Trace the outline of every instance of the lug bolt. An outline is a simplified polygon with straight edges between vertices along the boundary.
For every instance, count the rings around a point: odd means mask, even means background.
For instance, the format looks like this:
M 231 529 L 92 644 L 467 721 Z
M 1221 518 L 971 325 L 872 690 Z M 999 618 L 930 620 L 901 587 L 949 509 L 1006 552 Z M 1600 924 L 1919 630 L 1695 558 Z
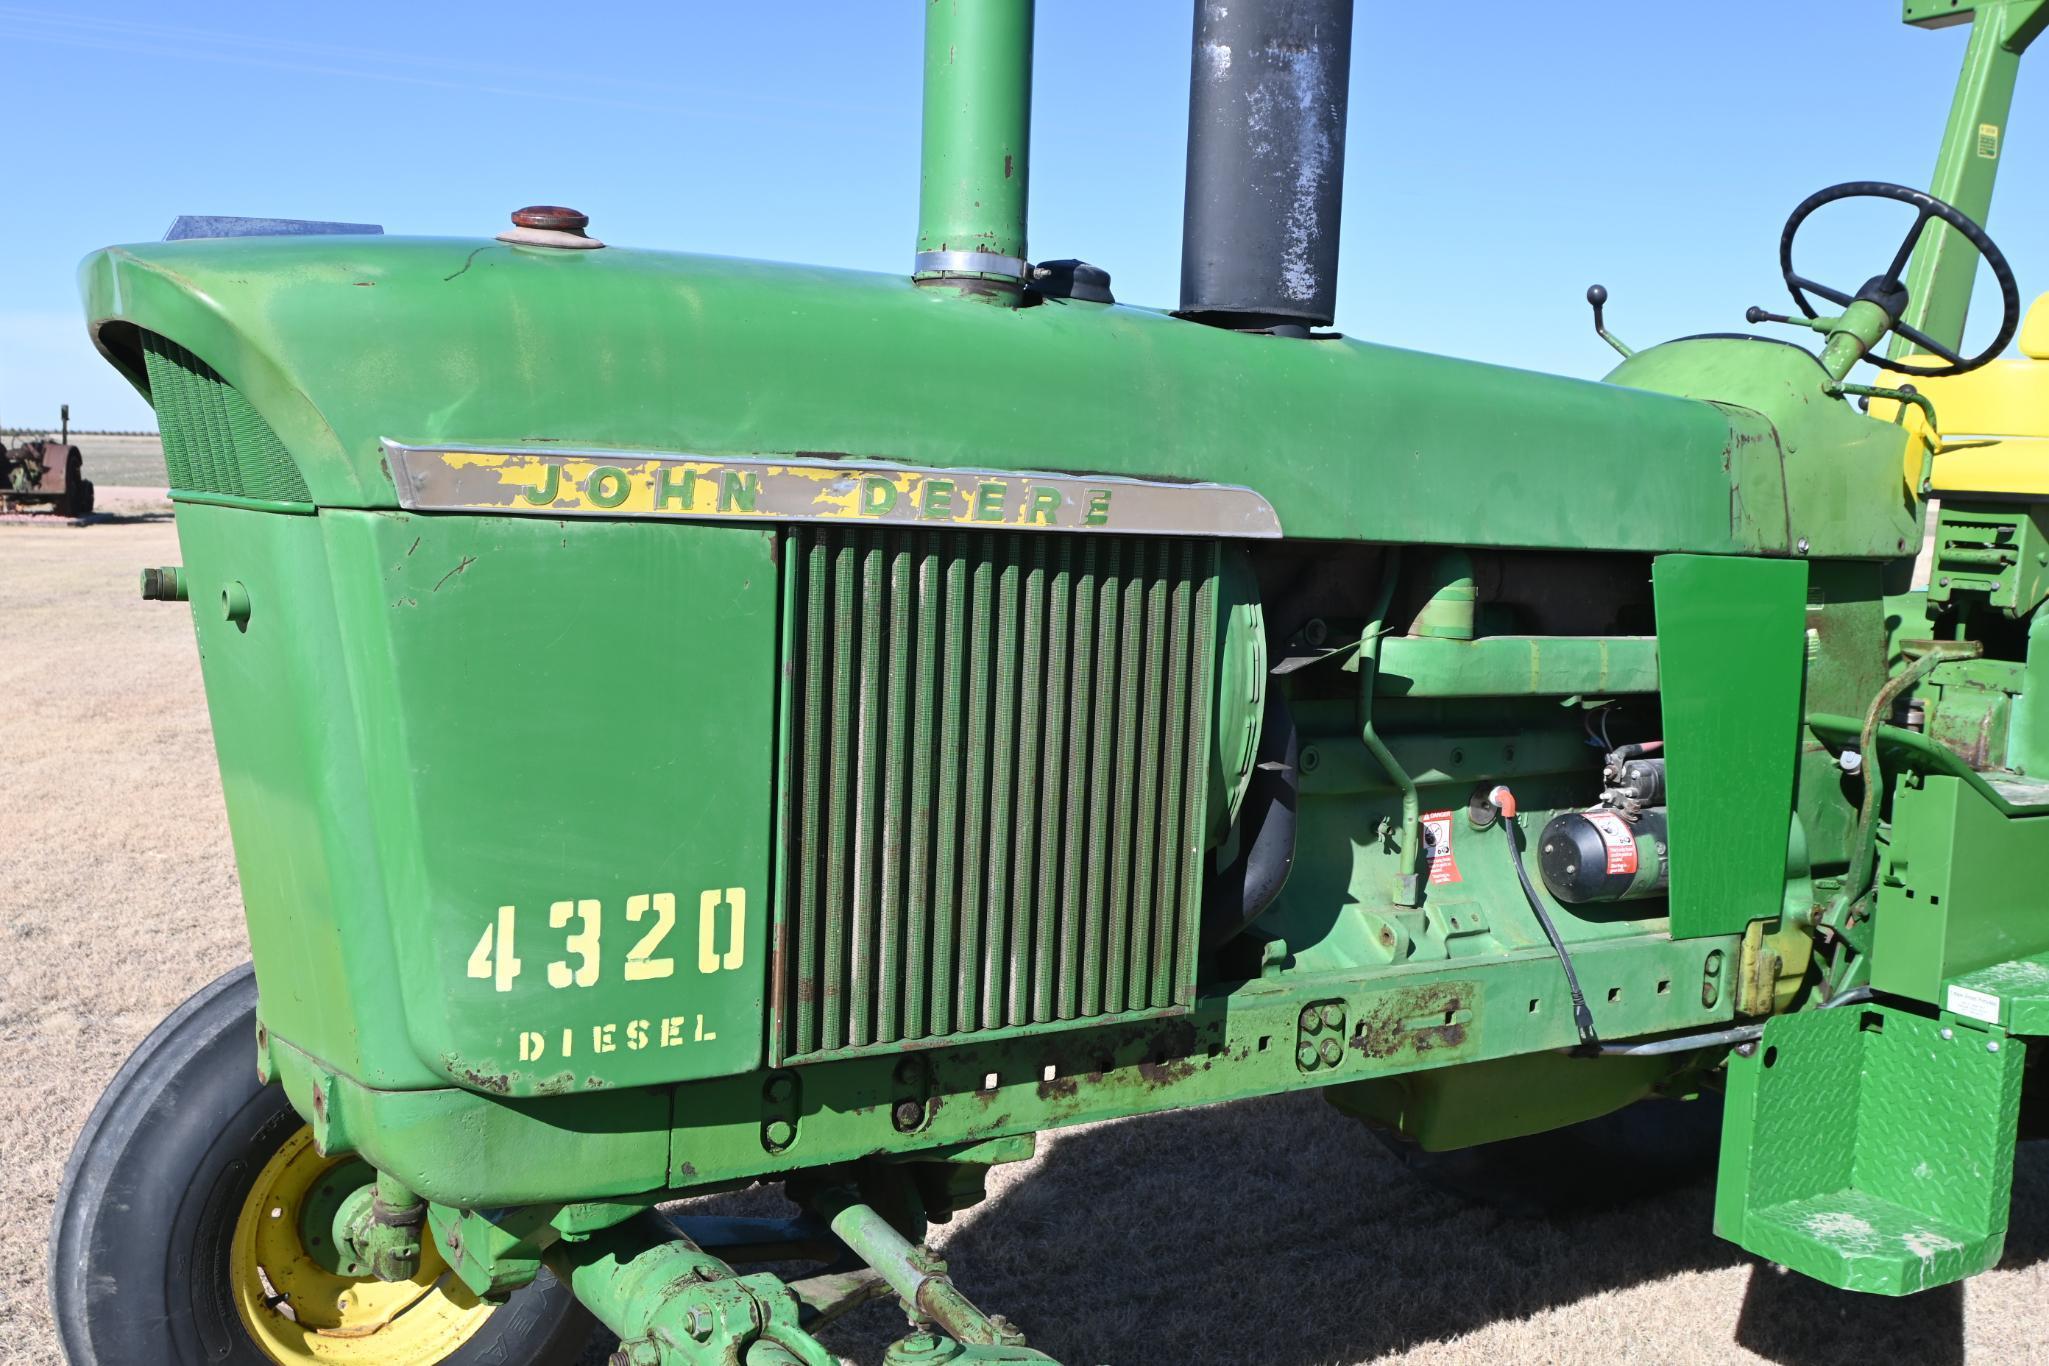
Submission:
M 1313 1043 L 1305 1042 L 1299 1046 L 1297 1056 L 1298 1066 L 1304 1070 L 1314 1069 L 1319 1063 L 1319 1055 L 1316 1047 Z
M 1320 1014 L 1323 1025 L 1332 1030 L 1336 1030 L 1342 1027 L 1344 1016 L 1342 1007 L 1334 1003 L 1324 1005 L 1321 1009 Z
M 1341 1045 L 1335 1038 L 1325 1037 L 1318 1048 L 1323 1064 L 1335 1066 L 1340 1060 L 1342 1055 Z
M 1299 1021 L 1301 1029 L 1305 1032 L 1312 1033 L 1318 1032 L 1322 1026 L 1322 1018 L 1321 1013 L 1316 1006 L 1308 1006 L 1302 1010 Z

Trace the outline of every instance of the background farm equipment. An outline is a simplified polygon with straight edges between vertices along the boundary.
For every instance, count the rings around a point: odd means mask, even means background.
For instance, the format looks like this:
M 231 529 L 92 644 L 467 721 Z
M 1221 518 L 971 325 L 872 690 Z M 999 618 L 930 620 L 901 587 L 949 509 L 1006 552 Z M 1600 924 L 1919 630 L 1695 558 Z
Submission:
M 338 1339 L 403 1360 L 560 1360 L 588 1312 L 618 1333 L 629 1364 L 825 1361 L 814 1329 L 873 1293 L 903 1306 L 903 1362 L 1045 1360 L 920 1242 L 1052 1127 L 1303 1089 L 1430 1152 L 1567 1130 L 1647 1100 L 1723 1109 L 1716 1227 L 1743 1246 L 1836 1286 L 1901 1295 L 1976 1273 L 2000 1257 L 2029 1039 L 2049 1031 L 2049 777 L 2042 482 L 1955 486 L 1939 393 L 1986 373 L 2023 321 L 2015 272 L 1981 225 L 2019 56 L 2049 20 L 2044 0 L 1906 5 L 1910 23 L 1974 25 L 1932 192 L 1863 180 L 1824 188 L 1793 209 L 1778 254 L 1798 314 L 1749 317 L 1817 333 L 1815 350 L 1752 335 L 1701 335 L 1632 351 L 1594 320 L 1622 360 L 1600 385 L 1418 354 L 1330 333 L 1352 23 L 1346 0 L 1196 6 L 1182 295 L 1173 313 L 1118 304 L 1101 267 L 1028 256 L 1031 4 L 968 0 L 927 10 L 924 169 L 917 247 L 906 275 L 814 270 L 609 247 L 577 210 L 532 205 L 487 242 L 353 235 L 177 241 L 98 252 L 82 271 L 97 344 L 158 409 L 185 564 L 144 578 L 146 595 L 193 604 L 256 966 L 210 987 L 143 1046 L 80 1138 L 52 1252 L 59 1321 L 77 1360 L 321 1360 Z M 1861 287 L 1795 269 L 1802 224 L 1852 198 L 1898 205 L 1911 225 Z M 789 1222 L 677 1224 L 666 1200 L 772 1183 L 797 1207 Z M 1993 343 L 1962 350 L 1971 266 L 1981 258 L 1999 288 Z M 1928 591 L 1907 582 L 1935 489 L 1949 489 Z
M 93 484 L 83 476 L 83 453 L 69 441 L 69 406 L 65 404 L 60 409 L 60 434 L 56 440 L 26 440 L 9 449 L 0 444 L 0 511 L 44 506 L 64 517 L 84 517 L 93 511 Z

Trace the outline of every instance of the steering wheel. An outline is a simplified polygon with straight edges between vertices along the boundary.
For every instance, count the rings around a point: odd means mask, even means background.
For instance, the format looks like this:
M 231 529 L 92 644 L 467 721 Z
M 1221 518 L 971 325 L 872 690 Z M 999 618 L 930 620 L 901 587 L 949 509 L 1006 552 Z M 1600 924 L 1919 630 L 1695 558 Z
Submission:
M 1862 358 L 1879 367 L 1905 374 L 1935 377 L 1955 375 L 1977 369 L 1995 359 L 2013 339 L 2021 319 L 2019 291 L 2010 263 L 1981 227 L 1957 208 L 1920 190 L 1885 182 L 1847 182 L 1818 191 L 1795 208 L 1783 230 L 1779 251 L 1782 274 L 1796 304 L 1810 320 L 1819 316 L 1804 292 L 1809 290 L 1843 309 L 1860 300 L 1878 304 L 1892 321 L 1889 330 L 1948 364 L 1916 367 L 1869 352 Z M 1931 219 L 1940 219 L 1966 239 L 1990 267 L 2001 290 L 2003 313 L 1998 336 L 1984 351 L 1968 359 L 1900 320 L 1909 299 L 1904 279 L 1908 264 Z M 1886 272 L 1869 280 L 1854 296 L 1799 275 L 1792 267 L 1792 246 L 1798 230 L 1811 213 L 1828 204 L 1850 198 L 1875 198 L 1907 203 L 1919 211 Z

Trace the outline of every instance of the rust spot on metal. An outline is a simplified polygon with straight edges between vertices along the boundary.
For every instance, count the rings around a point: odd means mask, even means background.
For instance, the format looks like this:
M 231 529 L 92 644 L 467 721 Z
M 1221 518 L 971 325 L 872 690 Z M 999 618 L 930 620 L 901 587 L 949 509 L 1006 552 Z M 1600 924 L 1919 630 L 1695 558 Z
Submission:
M 1440 1049 L 1455 1049 L 1467 1043 L 1469 1026 L 1459 1016 L 1469 1014 L 1467 1005 L 1473 989 L 1468 982 L 1418 986 L 1385 994 L 1372 1000 L 1357 1018 L 1348 1046 L 1366 1058 L 1390 1059 L 1405 1055 L 1418 1055 Z
M 465 1065 L 460 1059 L 451 1054 L 443 1054 L 443 1062 L 447 1071 L 456 1078 L 479 1090 L 501 1095 L 510 1093 L 512 1082 L 509 1074 L 489 1072 Z
M 1079 1083 L 1072 1077 L 1056 1076 L 1050 1079 L 1043 1080 L 1037 1084 L 1037 1095 L 1043 1101 L 1050 1101 L 1070 1099 L 1078 1093 Z
M 1165 1087 L 1186 1079 L 1196 1071 L 1195 1063 L 1186 1058 L 1176 1058 L 1165 1060 L 1149 1060 L 1140 1062 L 1137 1067 L 1141 1077 L 1147 1085 L 1158 1088 Z
M 1014 164 L 1012 155 L 1006 154 L 1004 158 L 1004 178 L 1007 180 L 1013 178 Z

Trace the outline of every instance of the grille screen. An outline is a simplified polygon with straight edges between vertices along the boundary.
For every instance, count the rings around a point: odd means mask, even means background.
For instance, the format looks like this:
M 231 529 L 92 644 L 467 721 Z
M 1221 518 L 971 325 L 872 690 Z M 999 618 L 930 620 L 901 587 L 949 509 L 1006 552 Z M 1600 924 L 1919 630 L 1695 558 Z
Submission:
M 171 488 L 282 502 L 310 502 L 306 484 L 281 441 L 247 399 L 189 351 L 153 333 L 142 334 L 152 403 L 157 414 Z
M 880 1050 L 919 1040 L 1185 1008 L 1192 1002 L 1210 718 L 1216 554 L 1213 543 L 1149 538 L 792 528 L 786 544 L 789 619 L 777 1039 L 779 1059 Z

